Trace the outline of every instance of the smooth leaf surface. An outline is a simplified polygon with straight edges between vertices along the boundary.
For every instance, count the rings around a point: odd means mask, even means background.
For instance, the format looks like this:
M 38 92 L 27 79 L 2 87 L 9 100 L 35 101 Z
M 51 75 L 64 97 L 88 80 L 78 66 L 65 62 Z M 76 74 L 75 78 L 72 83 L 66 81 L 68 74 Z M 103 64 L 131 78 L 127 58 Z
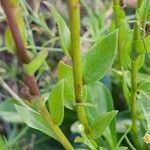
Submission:
M 4 101 L 0 103 L 0 117 L 7 122 L 16 123 L 22 123 L 22 121 L 20 117 L 16 111 L 15 106 L 14 108 L 14 104 L 17 104 L 15 100 L 11 98 L 9 98 Z
M 110 92 L 108 88 L 102 83 L 97 81 L 97 82 L 90 84 L 86 85 L 87 89 L 87 102 L 92 104 L 96 107 L 95 108 L 91 107 L 86 107 L 87 114 L 90 121 L 91 122 L 95 120 L 101 112 L 102 113 L 113 110 L 113 100 Z M 108 129 L 104 131 L 103 135 L 107 138 L 107 140 L 111 146 L 112 147 L 114 147 L 114 143 L 116 142 L 116 138 L 115 120 L 113 120 L 110 125 Z
M 63 79 L 64 79 L 64 98 L 65 106 L 70 109 L 74 109 L 75 97 L 74 91 L 73 80 L 73 71 L 71 66 L 67 65 L 61 61 L 59 64 L 58 69 L 58 77 L 59 81 Z
M 48 100 L 49 105 L 50 113 L 54 121 L 57 125 L 61 125 L 63 121 L 64 117 L 64 80 L 61 81 L 55 85 L 51 92 L 49 97 Z
M 103 113 L 102 113 L 95 119 L 91 125 L 91 132 L 90 136 L 94 139 L 96 139 L 100 137 L 103 133 L 105 129 L 109 126 L 110 123 L 117 113 L 117 111 L 113 110 L 114 111 Z
M 91 49 L 83 58 L 83 64 L 82 68 L 83 72 L 83 76 L 84 84 L 87 84 L 92 83 L 96 81 L 101 79 L 106 73 L 109 70 L 113 63 L 114 59 L 116 55 L 117 45 L 118 32 L 116 31 L 114 31 L 106 36 L 103 40 L 95 44 Z
M 40 67 L 44 62 L 48 55 L 48 51 L 42 50 L 44 51 L 39 52 L 35 58 L 28 64 L 25 64 L 24 67 L 25 72 L 29 75 L 34 75 L 34 74 Z
M 86 107 L 86 111 L 87 111 L 90 122 L 94 120 L 100 113 L 105 113 L 103 112 L 111 111 L 113 108 L 113 101 L 110 93 L 108 88 L 102 83 L 98 81 L 97 82 L 90 84 L 86 85 L 87 89 L 87 100 L 85 100 L 89 103 L 93 104 L 95 106 L 94 110 L 93 107 Z
M 127 68 L 127 69 L 131 68 L 131 60 L 130 55 L 132 50 L 132 46 L 133 42 L 132 41 L 133 35 L 133 31 L 129 31 L 127 36 L 122 47 L 122 59 L 121 57 L 123 67 Z M 148 53 L 150 50 L 150 38 L 149 36 L 139 42 L 141 46 L 141 51 L 144 51 L 146 54 L 146 50 Z M 138 68 L 141 68 L 142 64 L 143 66 L 144 60 L 144 55 L 142 54 L 141 56 L 140 54 L 136 61 L 138 62 Z M 138 48 L 140 48 L 139 46 Z
M 40 113 L 39 113 L 35 111 L 18 105 L 15 105 L 15 107 L 19 115 L 26 124 L 32 128 L 36 129 L 44 133 L 49 136 L 54 138 L 55 140 L 56 138 L 53 132 L 46 121 L 43 118 Z
M 150 81 L 145 81 L 147 82 L 143 82 L 139 84 L 138 89 L 139 92 L 138 97 L 139 101 L 140 99 L 143 100 L 150 100 Z

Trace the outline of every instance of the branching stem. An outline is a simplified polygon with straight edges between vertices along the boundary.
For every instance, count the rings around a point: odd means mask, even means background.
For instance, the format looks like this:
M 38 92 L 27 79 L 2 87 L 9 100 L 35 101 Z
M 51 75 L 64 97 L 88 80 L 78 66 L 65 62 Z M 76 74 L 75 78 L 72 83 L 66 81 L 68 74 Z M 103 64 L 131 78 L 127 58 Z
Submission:
M 135 145 L 137 149 L 140 149 L 141 147 L 138 135 L 137 117 L 137 92 L 138 76 L 138 64 L 136 60 L 131 60 L 131 107 L 132 123 L 132 128 L 131 132 L 133 139 Z

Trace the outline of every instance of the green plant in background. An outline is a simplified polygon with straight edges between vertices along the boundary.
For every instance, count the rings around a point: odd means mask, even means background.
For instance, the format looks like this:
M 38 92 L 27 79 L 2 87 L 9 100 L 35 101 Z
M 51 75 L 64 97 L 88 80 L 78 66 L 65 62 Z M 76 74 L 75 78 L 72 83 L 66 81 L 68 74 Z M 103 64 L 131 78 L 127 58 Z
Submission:
M 56 29 L 52 32 L 45 23 L 44 16 L 37 14 L 37 8 L 35 13 L 26 1 L 12 0 L 1 0 L 1 4 L 8 21 L 8 26 L 5 32 L 5 38 L 6 50 L 16 56 L 21 64 L 21 69 L 23 73 L 22 78 L 20 82 L 24 85 L 23 95 L 18 95 L 8 86 L 4 80 L 5 70 L 0 80 L 1 85 L 12 97 L 6 99 L 0 105 L 0 116 L 5 120 L 15 123 L 25 123 L 30 127 L 40 131 L 57 141 L 67 150 L 78 149 L 89 149 L 94 150 L 99 149 L 124 150 L 129 148 L 143 150 L 150 148 L 144 142 L 142 138 L 148 143 L 147 139 L 149 130 L 149 88 L 149 75 L 140 71 L 144 63 L 144 56 L 149 54 L 150 49 L 150 37 L 145 37 L 145 27 L 149 22 L 149 11 L 150 5 L 148 0 L 138 1 L 134 23 L 134 27 L 133 31 L 130 29 L 129 24 L 119 0 L 113 0 L 113 16 L 111 29 L 110 33 L 106 33 L 102 28 L 103 17 L 98 21 L 98 11 L 95 15 L 88 6 L 85 0 L 80 1 L 78 0 L 68 0 L 69 28 L 65 21 L 53 5 L 48 1 L 42 1 L 42 3 L 48 10 L 48 16 L 51 14 L 58 27 L 59 37 L 55 37 L 53 33 Z M 49 52 L 50 48 L 45 46 L 51 44 L 54 48 L 55 41 L 59 40 L 61 49 L 69 63 L 67 63 L 63 60 L 58 63 L 58 82 L 50 88 L 50 92 L 48 92 L 50 86 L 42 87 L 37 84 L 37 79 L 47 70 L 49 57 Z M 101 80 L 106 74 L 110 77 L 115 78 L 115 80 L 120 81 L 123 88 L 123 92 L 128 108 L 127 112 L 119 112 L 115 110 L 112 97 L 110 91 Z M 89 30 L 93 43 L 86 54 L 82 54 L 81 47 L 82 36 L 81 35 L 81 14 L 80 9 L 81 3 L 85 7 L 90 19 L 91 25 Z M 41 47 L 36 46 L 30 24 L 33 20 L 47 35 L 50 40 L 45 42 Z M 13 148 L 17 142 L 29 129 L 26 127 L 12 140 L 0 137 L 0 146 L 4 149 Z M 64 123 L 67 123 L 66 118 L 70 115 L 65 112 L 68 111 L 74 114 L 70 119 L 74 117 L 71 128 L 72 135 L 77 135 L 72 141 L 64 131 Z M 9 67 L 6 63 L 3 68 L 7 71 Z M 12 71 L 12 75 L 6 78 L 14 77 L 16 73 Z M 97 6 L 100 3 L 96 1 Z M 132 139 L 129 137 L 130 132 Z M 31 21 L 29 22 L 27 15 Z

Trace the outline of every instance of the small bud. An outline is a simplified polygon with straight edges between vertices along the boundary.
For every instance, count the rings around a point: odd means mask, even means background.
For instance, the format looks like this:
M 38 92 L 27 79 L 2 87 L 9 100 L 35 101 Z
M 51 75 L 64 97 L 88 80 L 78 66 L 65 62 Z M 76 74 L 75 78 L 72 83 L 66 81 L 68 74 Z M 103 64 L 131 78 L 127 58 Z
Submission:
M 77 122 L 74 123 L 71 127 L 71 131 L 74 133 L 82 133 L 84 130 L 84 126 L 77 121 Z
M 146 133 L 148 134 L 145 134 L 143 138 L 145 143 L 148 144 L 150 144 L 150 134 Z

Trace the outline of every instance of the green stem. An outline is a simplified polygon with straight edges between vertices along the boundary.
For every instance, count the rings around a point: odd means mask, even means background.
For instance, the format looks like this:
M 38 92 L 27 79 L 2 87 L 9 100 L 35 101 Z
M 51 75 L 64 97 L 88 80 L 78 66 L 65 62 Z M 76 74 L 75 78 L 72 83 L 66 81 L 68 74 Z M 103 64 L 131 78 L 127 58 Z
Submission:
M 132 128 L 131 132 L 133 139 L 134 145 L 135 143 L 136 148 L 142 150 L 140 149 L 141 147 L 140 142 L 138 137 L 138 133 L 137 118 L 137 92 L 138 76 L 138 64 L 136 60 L 131 60 L 131 107 L 132 123 Z
M 43 116 L 49 125 L 51 129 L 52 129 L 60 143 L 61 143 L 66 150 L 74 150 L 74 149 L 66 137 L 58 126 L 58 125 L 55 124 L 52 119 L 46 107 L 44 105 L 40 110 L 41 115 Z
M 80 7 L 79 9 L 80 5 L 79 0 L 69 0 L 69 7 L 70 21 L 71 39 L 72 43 L 71 44 L 72 51 L 71 53 L 73 61 L 73 71 L 74 79 L 75 95 L 76 103 L 83 103 L 82 94 L 82 87 L 83 83 L 82 80 L 81 63 L 81 59 L 80 42 Z M 89 133 L 90 129 L 86 115 L 85 109 L 84 106 L 78 105 L 77 104 L 76 109 L 78 118 L 81 123 L 82 124 L 84 125 L 86 133 Z
M 117 8 L 121 8 L 120 4 L 120 0 L 113 0 L 113 9 L 115 21 L 115 28 L 118 29 L 118 50 L 117 48 L 118 56 L 118 67 L 121 71 L 122 64 L 121 66 L 122 59 L 121 61 L 122 56 L 121 58 L 122 52 L 121 48 L 122 46 L 122 40 L 120 39 L 122 32 L 121 34 L 119 27 L 120 29 L 120 23 L 122 19 L 123 18 L 120 18 L 117 10 L 119 9 Z

